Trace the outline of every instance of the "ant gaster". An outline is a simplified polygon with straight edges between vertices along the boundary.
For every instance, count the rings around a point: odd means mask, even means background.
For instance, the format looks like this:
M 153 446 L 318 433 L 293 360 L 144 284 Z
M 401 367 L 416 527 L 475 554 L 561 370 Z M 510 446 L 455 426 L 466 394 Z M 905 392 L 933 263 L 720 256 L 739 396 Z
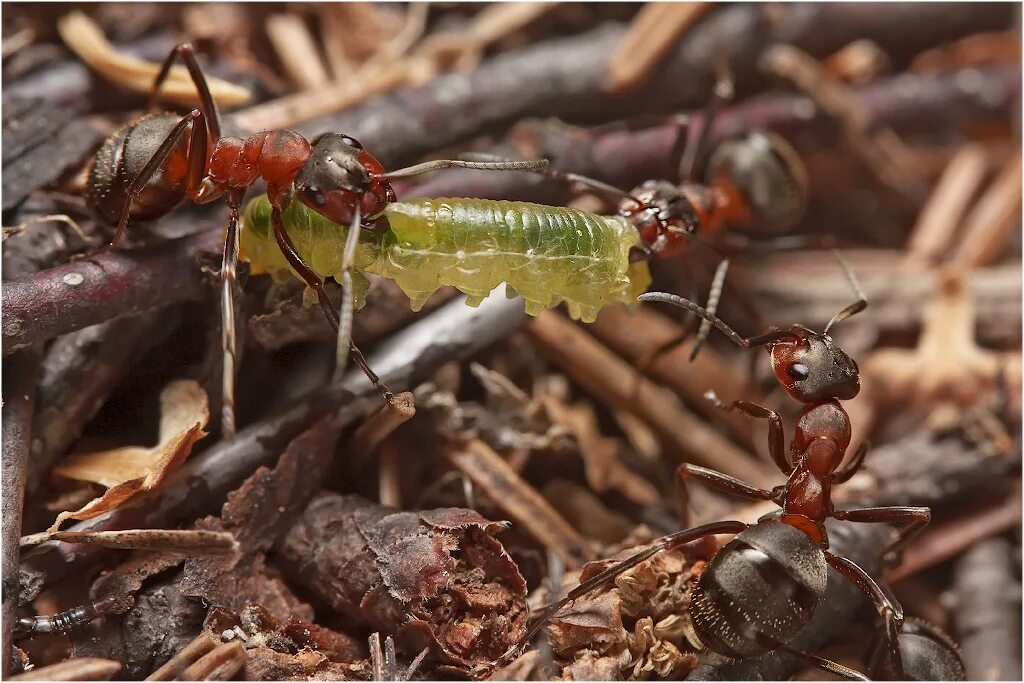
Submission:
M 98 150 L 88 176 L 88 200 L 99 217 L 118 226 L 111 247 L 122 247 L 129 224 L 163 216 L 186 198 L 203 205 L 225 196 L 230 210 L 222 257 L 222 346 L 224 351 L 222 433 L 229 438 L 234 432 L 235 323 L 234 292 L 238 254 L 239 210 L 246 190 L 261 178 L 266 182 L 276 240 L 287 261 L 315 293 L 327 319 L 339 336 L 339 359 L 347 352 L 389 402 L 392 394 L 367 365 L 358 349 L 351 342 L 349 328 L 329 300 L 322 280 L 296 251 L 280 216 L 294 196 L 328 218 L 354 227 L 381 228 L 373 218 L 384 204 L 396 198 L 388 178 L 404 177 L 452 166 L 490 170 L 536 170 L 546 167 L 547 161 L 501 162 L 434 161 L 386 174 L 382 164 L 349 135 L 327 134 L 312 143 L 292 130 L 261 131 L 245 137 L 222 136 L 219 114 L 191 44 L 177 45 L 166 58 L 154 82 L 151 105 L 177 58 L 181 58 L 194 82 L 201 105 L 182 117 L 169 113 L 145 115 L 114 132 Z
M 858 366 L 827 334 L 833 325 L 865 308 L 868 304 L 847 265 L 839 258 L 859 299 L 836 314 L 821 333 L 796 325 L 745 339 L 699 305 L 678 296 L 651 292 L 639 297 L 641 301 L 671 303 L 694 313 L 716 327 L 742 348 L 764 347 L 769 351 L 776 379 L 789 396 L 804 405 L 787 456 L 782 420 L 776 412 L 745 400 L 723 405 L 712 393 L 708 397 L 721 408 L 769 420 L 769 454 L 788 482 L 769 491 L 706 468 L 683 463 L 676 472 L 685 498 L 687 480 L 698 480 L 717 490 L 755 500 L 774 501 L 783 510 L 763 517 L 753 526 L 739 521 L 714 522 L 665 536 L 646 549 L 586 581 L 544 611 L 522 642 L 528 642 L 544 622 L 564 606 L 663 550 L 675 548 L 710 535 L 737 534 L 714 557 L 693 588 L 690 611 L 696 635 L 705 648 L 736 659 L 776 650 L 786 651 L 832 673 L 859 680 L 862 674 L 829 660 L 794 649 L 788 644 L 808 622 L 825 593 L 828 566 L 858 587 L 872 601 L 885 624 L 883 654 L 888 673 L 903 678 L 899 636 L 903 622 L 902 607 L 856 563 L 830 552 L 825 520 L 830 517 L 844 521 L 897 524 L 899 532 L 883 553 L 890 558 L 931 519 L 929 508 L 900 506 L 837 510 L 831 503 L 831 487 L 849 480 L 862 464 L 867 451 L 866 443 L 843 465 L 844 456 L 851 439 L 850 421 L 839 401 L 854 398 L 860 389 Z

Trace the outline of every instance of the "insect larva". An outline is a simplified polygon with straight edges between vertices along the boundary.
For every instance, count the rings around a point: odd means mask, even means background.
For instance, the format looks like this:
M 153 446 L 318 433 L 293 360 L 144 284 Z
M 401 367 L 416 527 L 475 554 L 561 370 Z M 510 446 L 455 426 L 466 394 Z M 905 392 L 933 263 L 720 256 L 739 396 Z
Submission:
M 502 281 L 526 299 L 526 312 L 535 316 L 545 307 L 566 301 L 571 316 L 591 323 L 603 306 L 615 301 L 631 303 L 651 282 L 646 262 L 630 262 L 629 251 L 640 244 L 638 233 L 626 219 L 615 216 L 600 216 L 573 209 L 520 202 L 450 198 L 390 202 L 383 212 L 391 227 L 382 233 L 367 232 L 361 239 L 354 269 L 392 279 L 410 298 L 412 308 L 417 311 L 437 288 L 451 285 L 468 295 L 467 304 L 476 306 Z M 299 203 L 293 203 L 283 214 L 285 225 L 300 254 L 324 277 L 338 275 L 347 228 L 331 222 Z M 253 272 L 268 272 L 280 280 L 290 271 L 274 242 L 269 226 L 270 204 L 261 196 L 248 204 L 243 220 L 242 257 L 252 264 Z

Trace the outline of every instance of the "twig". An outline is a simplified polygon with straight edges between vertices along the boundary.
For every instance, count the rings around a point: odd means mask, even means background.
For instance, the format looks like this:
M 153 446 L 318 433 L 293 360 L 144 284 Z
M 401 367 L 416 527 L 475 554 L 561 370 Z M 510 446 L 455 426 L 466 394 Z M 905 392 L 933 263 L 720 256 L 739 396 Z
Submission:
M 20 546 L 34 545 L 52 540 L 70 543 L 91 544 L 106 548 L 121 549 L 147 549 L 187 551 L 191 553 L 222 554 L 230 554 L 238 551 L 238 544 L 231 533 L 200 530 L 137 529 L 133 530 L 88 532 L 65 531 L 45 532 L 22 536 Z
M 182 680 L 231 680 L 241 669 L 244 665 L 246 657 L 244 646 L 237 639 L 220 645 L 201 657 L 181 674 Z
M 846 86 L 829 77 L 822 66 L 808 54 L 793 46 L 776 45 L 762 55 L 761 64 L 766 71 L 789 79 L 803 92 L 810 96 L 816 105 L 840 121 L 849 140 L 851 150 L 862 158 L 868 168 L 885 184 L 915 203 L 923 201 L 926 195 L 927 187 L 917 171 L 911 152 L 893 130 L 875 122 Z
M 101 658 L 86 657 L 71 659 L 55 664 L 39 668 L 11 677 L 10 681 L 48 681 L 63 680 L 76 681 L 99 680 L 109 680 L 122 670 L 122 663 L 115 661 Z
M 1003 126 L 1019 96 L 1020 70 L 1015 67 L 996 67 L 982 70 L 958 71 L 931 76 L 899 75 L 853 91 L 859 103 L 873 119 L 902 133 L 919 130 L 926 125 L 931 131 L 962 131 L 982 122 Z M 626 129 L 587 130 L 541 120 L 520 122 L 494 151 L 508 158 L 549 158 L 555 168 L 596 178 L 619 187 L 633 187 L 650 178 L 674 179 L 678 172 L 671 154 L 680 129 L 674 124 L 664 124 L 637 131 Z M 818 110 L 809 98 L 791 95 L 767 95 L 744 100 L 721 111 L 708 134 L 711 145 L 738 131 L 753 128 L 775 131 L 794 143 L 798 150 L 814 150 L 835 145 L 841 137 L 839 122 Z M 400 196 L 464 196 L 494 198 L 514 198 L 562 205 L 572 197 L 572 188 L 565 184 L 518 174 L 496 174 L 451 170 L 440 172 L 414 188 L 396 187 Z M 978 79 L 978 86 L 971 85 L 971 79 Z
M 1021 588 L 1019 572 L 1014 568 L 1011 545 L 1005 539 L 991 539 L 979 543 L 970 549 L 957 562 L 954 572 L 953 597 L 954 601 L 953 618 L 960 644 L 968 680 L 1018 680 L 1021 676 Z
M 951 263 L 960 267 L 979 267 L 989 264 L 999 255 L 1013 232 L 1019 229 L 1022 192 L 1021 154 L 1013 155 L 971 212 L 966 218 L 962 236 L 958 239 L 958 247 L 952 254 Z
M 220 642 L 204 629 L 196 638 L 159 668 L 148 676 L 145 680 L 150 681 L 168 681 L 175 680 L 195 662 L 218 646 Z
M 756 58 L 768 43 L 790 39 L 792 25 L 783 20 L 770 25 L 757 5 L 727 5 L 706 18 L 699 31 L 683 36 L 645 85 L 628 98 L 607 98 L 602 89 L 607 58 L 626 32 L 621 27 L 605 26 L 578 36 L 549 41 L 487 59 L 472 73 L 443 75 L 423 87 L 402 89 L 336 115 L 317 119 L 298 128 L 310 138 L 327 131 L 344 131 L 355 136 L 387 166 L 405 163 L 440 148 L 533 115 L 604 122 L 636 114 L 663 113 L 704 106 L 714 78 L 715 48 L 735 73 L 738 86 L 757 83 Z M 1006 27 L 1011 21 L 1009 9 L 990 5 L 983 9 L 966 4 L 941 12 L 922 3 L 897 10 L 882 5 L 870 13 L 850 4 L 836 7 L 799 5 L 799 31 L 794 44 L 827 54 L 858 38 L 872 39 L 893 56 L 932 46 L 975 30 Z M 927 102 L 928 93 L 918 91 L 906 97 Z M 926 18 L 929 31 L 910 31 Z M 984 101 L 974 93 L 975 102 Z
M 84 531 L 173 526 L 214 511 L 229 491 L 234 490 L 256 467 L 272 464 L 290 441 L 321 417 L 333 412 L 338 426 L 351 424 L 379 405 L 380 396 L 359 370 L 353 369 L 339 382 L 315 390 L 289 410 L 239 432 L 233 441 L 219 443 L 193 458 L 173 474 L 142 508 L 121 509 L 70 527 L 70 531 Z M 396 389 L 410 387 L 425 379 L 442 364 L 471 354 L 502 339 L 526 320 L 521 303 L 496 296 L 486 300 L 479 308 L 468 307 L 460 300 L 452 302 L 381 343 L 367 360 L 386 384 Z M 94 561 L 99 554 L 95 548 L 62 544 L 53 552 L 33 557 L 32 564 L 47 575 L 47 582 L 52 583 Z
M 219 255 L 223 232 L 219 228 L 151 247 L 127 251 L 106 251 L 86 259 L 65 264 L 31 275 L 3 282 L 3 350 L 5 354 L 24 346 L 103 322 L 112 318 L 136 313 L 203 296 L 205 278 L 197 262 L 198 257 Z
M 609 92 L 623 92 L 636 87 L 648 77 L 655 66 L 662 60 L 672 47 L 713 5 L 706 2 L 677 2 L 665 3 L 651 2 L 644 5 L 633 19 L 629 29 L 617 46 L 608 63 L 607 69 L 606 86 Z
M 301 16 L 293 12 L 272 14 L 266 20 L 266 32 L 287 74 L 296 85 L 304 89 L 312 89 L 324 85 L 329 80 L 314 39 Z
M 771 470 L 712 429 L 702 420 L 688 411 L 672 393 L 642 378 L 638 379 L 636 371 L 575 324 L 553 311 L 543 311 L 526 330 L 543 354 L 587 390 L 605 402 L 630 412 L 647 423 L 664 438 L 671 442 L 686 461 L 717 469 L 751 482 L 767 483 Z
M 982 539 L 1019 527 L 1021 522 L 1021 483 L 1018 478 L 1010 484 L 1011 490 L 1005 495 L 993 500 L 990 494 L 989 499 L 969 513 L 929 526 L 917 539 L 907 546 L 902 563 L 890 573 L 889 580 L 895 582 L 953 558 Z
M 358 472 L 366 463 L 382 441 L 396 429 L 413 417 L 417 412 L 412 392 L 403 392 L 394 396 L 394 400 L 382 406 L 357 428 L 346 448 L 349 455 L 349 467 L 352 472 Z
M 921 211 L 908 241 L 904 261 L 909 265 L 929 265 L 938 262 L 951 247 L 953 238 L 968 207 L 984 177 L 988 166 L 985 151 L 978 145 L 966 145 L 960 149 L 950 161 Z
M 2 436 L 2 498 L 0 520 L 2 524 L 2 613 L 2 669 L 4 678 L 12 672 L 12 632 L 19 591 L 19 538 L 21 534 L 23 506 L 35 404 L 36 379 L 42 348 L 32 347 L 8 358 L 3 379 Z
M 747 447 L 753 446 L 750 421 L 742 416 L 717 409 L 703 396 L 711 388 L 722 396 L 745 396 L 746 385 L 713 349 L 705 348 L 700 356 L 691 363 L 688 359 L 693 343 L 691 338 L 651 362 L 645 373 L 675 390 L 698 413 L 725 427 L 734 440 Z M 643 305 L 628 313 L 624 308 L 611 306 L 603 310 L 595 323 L 585 328 L 606 345 L 635 365 L 648 357 L 652 349 L 657 349 L 680 335 L 682 329 L 667 317 Z
M 58 19 L 57 29 L 65 43 L 87 64 L 102 75 L 119 85 L 140 93 L 148 94 L 161 65 L 147 62 L 120 54 L 109 42 L 98 25 L 81 11 L 74 11 Z M 195 86 L 184 66 L 178 65 L 173 68 L 161 91 L 161 97 L 189 106 L 196 106 L 199 102 Z M 250 90 L 208 75 L 207 79 L 213 96 L 219 106 L 230 107 L 247 102 L 251 97 Z
M 569 567 L 576 567 L 594 558 L 593 550 L 574 528 L 527 482 L 523 479 L 495 452 L 485 443 L 476 438 L 463 443 L 450 443 L 445 446 L 444 453 L 448 460 L 491 498 L 498 507 L 548 549 L 555 552 Z

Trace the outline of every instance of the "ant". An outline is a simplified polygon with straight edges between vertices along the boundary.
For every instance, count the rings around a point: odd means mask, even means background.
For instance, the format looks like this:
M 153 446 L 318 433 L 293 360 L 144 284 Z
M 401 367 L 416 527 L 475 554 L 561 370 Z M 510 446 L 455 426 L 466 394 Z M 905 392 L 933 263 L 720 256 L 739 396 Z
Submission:
M 779 135 L 761 130 L 736 131 L 709 149 L 713 123 L 726 104 L 734 98 L 733 79 L 728 69 L 720 65 L 711 101 L 700 117 L 672 117 L 679 130 L 671 159 L 678 159 L 680 184 L 661 179 L 648 180 L 627 193 L 605 183 L 581 175 L 548 170 L 546 175 L 584 186 L 617 199 L 617 213 L 629 220 L 640 233 L 643 246 L 635 257 L 660 260 L 677 257 L 699 242 L 717 251 L 710 241 L 719 236 L 727 236 L 736 247 L 751 247 L 753 242 L 734 233 L 725 233 L 726 229 L 757 227 L 760 231 L 775 234 L 785 233 L 795 227 L 804 214 L 808 192 L 808 177 L 805 165 L 793 147 Z M 714 274 L 706 307 L 711 314 L 715 312 L 729 264 L 724 258 Z M 775 238 L 756 242 L 760 246 L 774 244 L 781 248 L 804 245 L 808 238 Z M 690 356 L 695 358 L 710 331 L 710 324 L 703 320 Z M 683 340 L 678 337 L 663 344 L 653 352 L 647 363 Z
M 858 300 L 836 313 L 821 333 L 797 324 L 745 339 L 699 305 L 678 296 L 658 292 L 641 295 L 640 301 L 670 303 L 700 316 L 745 350 L 762 346 L 769 352 L 776 380 L 791 398 L 804 405 L 787 455 L 781 417 L 772 410 L 744 400 L 726 404 L 708 394 L 719 408 L 769 420 L 769 454 L 787 480 L 786 484 L 766 490 L 704 467 L 682 464 L 676 474 L 685 500 L 687 480 L 699 480 L 717 490 L 755 500 L 773 501 L 782 508 L 751 525 L 738 521 L 719 521 L 667 535 L 640 552 L 579 585 L 563 599 L 550 605 L 518 645 L 523 647 L 560 608 L 660 552 L 715 534 L 737 534 L 717 552 L 693 589 L 690 612 L 694 629 L 704 648 L 732 658 L 749 657 L 776 650 L 787 652 L 831 673 L 864 681 L 862 674 L 827 659 L 795 649 L 788 644 L 808 622 L 825 593 L 828 566 L 862 590 L 874 604 L 885 625 L 882 655 L 887 672 L 899 679 L 905 674 L 900 649 L 914 634 L 905 629 L 902 607 L 856 563 L 830 552 L 824 521 L 830 517 L 843 521 L 897 524 L 898 536 L 884 549 L 884 557 L 892 562 L 902 547 L 931 520 L 928 507 L 891 506 L 848 510 L 836 510 L 831 503 L 831 486 L 848 481 L 861 467 L 868 449 L 864 443 L 844 466 L 842 462 L 851 438 L 850 420 L 839 401 L 853 399 L 861 389 L 858 365 L 828 336 L 832 326 L 865 309 L 868 303 L 850 268 L 836 253 Z
M 222 136 L 220 116 L 191 44 L 178 44 L 165 60 L 154 81 L 148 110 L 152 112 L 155 100 L 175 61 L 180 58 L 189 72 L 201 104 L 183 117 L 169 113 L 149 113 L 116 130 L 99 148 L 88 175 L 87 198 L 94 211 L 103 221 L 118 226 L 109 248 L 122 247 L 130 224 L 163 216 L 185 199 L 204 205 L 224 196 L 230 209 L 221 265 L 222 348 L 224 353 L 222 427 L 223 436 L 230 439 L 235 431 L 234 386 L 236 348 L 234 292 L 238 257 L 240 207 L 246 190 L 262 177 L 272 206 L 275 240 L 289 263 L 315 293 L 329 323 L 339 334 L 339 356 L 347 352 L 389 403 L 394 396 L 366 363 L 329 300 L 322 280 L 296 251 L 280 217 L 294 197 L 329 219 L 345 223 L 378 213 L 381 207 L 396 198 L 388 179 L 424 173 L 440 168 L 459 167 L 492 170 L 529 170 L 545 167 L 546 161 L 504 162 L 434 161 L 390 173 L 351 136 L 327 133 L 313 142 L 292 130 L 261 131 L 248 136 Z

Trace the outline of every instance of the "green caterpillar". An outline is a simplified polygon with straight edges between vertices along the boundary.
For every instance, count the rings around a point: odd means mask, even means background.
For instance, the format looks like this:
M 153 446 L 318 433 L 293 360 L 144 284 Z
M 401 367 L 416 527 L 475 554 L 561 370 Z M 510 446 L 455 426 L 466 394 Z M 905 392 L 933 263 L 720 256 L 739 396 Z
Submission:
M 565 301 L 571 317 L 592 323 L 602 307 L 616 300 L 631 305 L 651 282 L 646 262 L 629 260 L 630 248 L 641 246 L 638 232 L 624 217 L 595 215 L 580 210 L 521 202 L 457 198 L 440 198 L 390 202 L 383 211 L 391 227 L 383 232 L 362 232 L 353 268 L 356 305 L 361 307 L 368 284 L 364 272 L 392 279 L 410 299 L 412 310 L 419 310 L 434 290 L 451 285 L 467 295 L 467 303 L 475 307 L 501 282 L 525 298 L 527 314 L 536 315 L 544 308 Z M 348 228 L 334 223 L 296 200 L 283 212 L 284 225 L 299 254 L 320 277 L 341 276 L 343 251 Z M 283 282 L 292 272 L 276 243 L 271 226 L 271 206 L 265 195 L 248 202 L 242 220 L 240 258 L 249 262 L 253 273 L 268 273 Z

